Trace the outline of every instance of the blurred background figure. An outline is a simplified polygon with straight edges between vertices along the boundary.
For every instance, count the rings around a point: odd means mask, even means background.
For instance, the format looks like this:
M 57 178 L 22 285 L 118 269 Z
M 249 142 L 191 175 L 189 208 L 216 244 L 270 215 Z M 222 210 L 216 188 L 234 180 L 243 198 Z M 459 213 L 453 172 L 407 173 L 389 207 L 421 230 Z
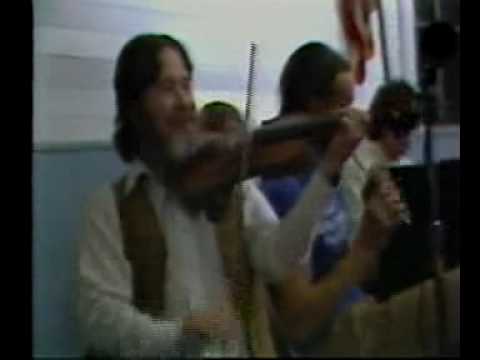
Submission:
M 348 210 L 352 220 L 354 231 L 358 226 L 363 211 L 362 190 L 367 180 L 369 171 L 372 167 L 380 165 L 407 164 L 413 163 L 406 155 L 409 150 L 412 132 L 416 129 L 419 123 L 420 115 L 418 110 L 416 93 L 413 87 L 404 81 L 392 81 L 385 84 L 378 89 L 372 101 L 369 112 L 370 118 L 367 128 L 367 136 L 359 145 L 345 165 L 342 175 L 342 190 L 348 206 Z
M 233 105 L 229 103 L 221 101 L 213 101 L 204 105 L 201 109 L 200 114 L 201 124 L 202 128 L 212 132 L 227 135 L 245 131 L 245 125 L 240 111 Z M 208 218 L 212 221 L 218 221 L 223 218 L 224 213 L 228 206 L 231 193 L 233 189 L 233 185 L 228 185 L 218 191 L 210 196 L 207 213 Z M 251 186 L 255 186 L 254 180 L 247 180 Z
M 201 116 L 204 128 L 211 131 L 222 132 L 226 132 L 228 133 L 243 130 L 244 126 L 242 116 L 239 110 L 234 105 L 221 101 L 213 101 L 204 105 L 201 110 Z

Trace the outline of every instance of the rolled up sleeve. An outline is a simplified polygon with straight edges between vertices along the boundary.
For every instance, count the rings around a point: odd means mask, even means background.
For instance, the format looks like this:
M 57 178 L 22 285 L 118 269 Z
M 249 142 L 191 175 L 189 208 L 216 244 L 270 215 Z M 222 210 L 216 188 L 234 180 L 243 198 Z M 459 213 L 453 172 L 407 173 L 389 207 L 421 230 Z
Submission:
M 327 179 L 319 168 L 317 169 L 308 185 L 302 193 L 297 203 L 280 222 L 265 198 L 255 186 L 248 186 L 247 199 L 245 206 L 245 224 L 247 239 L 253 265 L 269 284 L 281 282 L 293 267 L 299 266 L 301 258 L 305 255 L 311 239 L 312 230 L 318 218 L 333 195 L 334 187 L 330 185 Z
M 123 357 L 179 356 L 182 346 L 182 319 L 155 319 L 138 311 L 132 304 L 132 277 L 129 263 L 123 254 L 120 226 L 112 192 L 109 187 L 105 187 L 94 195 L 89 201 L 84 219 L 84 232 L 79 244 L 79 295 L 77 301 L 77 311 L 80 328 L 88 349 L 96 354 Z

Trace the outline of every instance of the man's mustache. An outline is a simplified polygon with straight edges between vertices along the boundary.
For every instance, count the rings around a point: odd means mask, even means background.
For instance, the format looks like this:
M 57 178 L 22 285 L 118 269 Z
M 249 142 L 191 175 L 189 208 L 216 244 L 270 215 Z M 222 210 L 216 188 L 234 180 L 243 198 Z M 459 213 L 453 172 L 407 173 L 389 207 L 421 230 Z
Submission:
M 174 119 L 177 117 L 180 118 L 192 118 L 192 119 L 198 116 L 196 109 L 196 107 L 193 103 L 192 105 L 186 105 L 180 106 L 175 108 L 170 117 Z

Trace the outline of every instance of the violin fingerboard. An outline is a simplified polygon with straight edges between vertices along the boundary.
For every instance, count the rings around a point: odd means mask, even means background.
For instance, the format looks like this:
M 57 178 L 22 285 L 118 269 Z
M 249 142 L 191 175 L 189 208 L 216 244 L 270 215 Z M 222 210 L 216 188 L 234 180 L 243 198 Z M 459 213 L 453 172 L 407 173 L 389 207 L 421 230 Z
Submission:
M 247 83 L 246 96 L 245 115 L 245 119 L 246 127 L 249 131 L 251 128 L 251 117 L 253 105 L 253 98 L 255 89 L 256 69 L 256 65 L 257 51 L 258 47 L 256 43 L 252 42 L 250 44 L 249 59 L 248 78 Z

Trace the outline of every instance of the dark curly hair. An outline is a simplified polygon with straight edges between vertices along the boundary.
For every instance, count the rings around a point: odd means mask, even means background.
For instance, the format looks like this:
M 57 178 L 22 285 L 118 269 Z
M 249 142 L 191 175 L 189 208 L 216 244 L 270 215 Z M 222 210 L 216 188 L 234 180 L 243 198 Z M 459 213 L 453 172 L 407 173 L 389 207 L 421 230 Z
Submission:
M 157 79 L 162 70 L 162 65 L 158 60 L 158 54 L 165 48 L 172 48 L 178 51 L 189 73 L 193 73 L 193 64 L 184 46 L 177 40 L 167 34 L 142 34 L 133 38 L 123 47 L 117 60 L 114 77 L 114 86 L 117 111 L 115 119 L 115 129 L 113 140 L 116 151 L 125 162 L 131 162 L 139 156 L 139 138 L 133 123 L 132 112 L 144 93 Z
M 385 130 L 389 130 L 405 134 L 408 133 L 417 127 L 419 123 L 420 115 L 417 105 L 417 95 L 413 87 L 403 80 L 395 80 L 386 83 L 379 88 L 375 94 L 370 107 L 370 122 L 368 128 L 368 137 L 372 140 L 378 140 L 382 135 Z

